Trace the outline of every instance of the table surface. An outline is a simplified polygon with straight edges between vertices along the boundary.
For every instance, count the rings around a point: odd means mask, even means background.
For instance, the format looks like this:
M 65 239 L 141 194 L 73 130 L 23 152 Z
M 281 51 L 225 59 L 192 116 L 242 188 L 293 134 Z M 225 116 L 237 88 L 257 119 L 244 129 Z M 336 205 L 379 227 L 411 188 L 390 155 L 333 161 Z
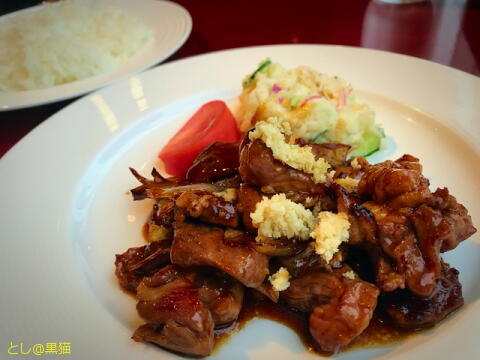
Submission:
M 479 76 L 480 72 L 480 0 L 431 0 L 418 3 L 402 5 L 389 4 L 378 0 L 299 0 L 295 2 L 272 0 L 253 1 L 241 0 L 178 0 L 191 14 L 193 21 L 193 30 L 188 40 L 167 62 L 199 54 L 225 49 L 259 45 L 302 43 L 347 45 L 385 50 L 414 56 L 434 61 Z M 76 99 L 33 108 L 0 113 L 0 157 L 4 154 L 32 129 L 59 110 Z M 0 4 L 0 14 L 15 10 Z M 24 0 L 23 5 L 32 5 L 36 1 Z

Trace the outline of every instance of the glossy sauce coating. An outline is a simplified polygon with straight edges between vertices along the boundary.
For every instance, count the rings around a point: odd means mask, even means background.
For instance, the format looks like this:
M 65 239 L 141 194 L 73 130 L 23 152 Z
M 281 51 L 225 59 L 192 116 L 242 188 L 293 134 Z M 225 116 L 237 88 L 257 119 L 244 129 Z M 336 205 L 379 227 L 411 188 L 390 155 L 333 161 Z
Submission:
M 288 327 L 296 333 L 305 346 L 307 351 L 323 356 L 329 356 L 333 354 L 323 352 L 317 349 L 309 330 L 308 320 L 309 314 L 302 313 L 291 309 L 282 304 L 276 304 L 248 290 L 244 302 L 241 312 L 237 321 L 226 328 L 215 330 L 215 353 L 233 336 L 239 331 L 245 328 L 249 321 L 256 318 L 263 318 L 275 321 Z M 352 343 L 341 351 L 349 351 L 354 349 L 387 346 L 401 341 L 417 333 L 416 331 L 401 330 L 392 327 L 375 315 L 366 330 Z
M 203 150 L 195 160 L 188 170 L 185 178 L 192 183 L 205 182 L 209 182 L 216 179 L 226 178 L 235 174 L 239 165 L 239 156 L 238 143 L 232 143 L 218 142 L 219 141 L 213 143 Z

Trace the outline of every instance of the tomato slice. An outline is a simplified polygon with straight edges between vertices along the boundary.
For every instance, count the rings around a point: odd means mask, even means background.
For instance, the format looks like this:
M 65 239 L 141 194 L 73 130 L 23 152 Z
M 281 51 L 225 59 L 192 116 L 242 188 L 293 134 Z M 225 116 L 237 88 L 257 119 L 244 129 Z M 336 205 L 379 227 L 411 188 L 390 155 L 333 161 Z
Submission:
M 186 123 L 162 149 L 158 156 L 163 162 L 165 166 L 165 170 L 171 175 L 178 176 L 184 175 L 196 157 L 203 149 L 214 141 L 233 142 L 239 141 L 242 135 L 237 126 L 236 120 L 227 106 L 224 101 L 216 100 L 204 104 Z

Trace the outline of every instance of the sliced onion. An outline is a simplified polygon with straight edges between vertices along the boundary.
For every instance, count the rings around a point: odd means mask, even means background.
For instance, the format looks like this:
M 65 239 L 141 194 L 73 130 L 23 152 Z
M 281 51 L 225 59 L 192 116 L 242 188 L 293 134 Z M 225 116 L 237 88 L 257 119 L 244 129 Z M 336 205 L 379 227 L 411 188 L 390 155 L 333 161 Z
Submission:
M 264 282 L 259 286 L 254 290 L 256 290 L 267 297 L 268 298 L 275 303 L 277 303 L 279 299 L 279 292 L 274 290 L 272 286 L 269 282 Z
M 320 99 L 323 97 L 319 95 L 313 95 L 308 97 L 299 105 L 302 106 L 306 104 L 312 100 L 316 99 Z
M 295 254 L 306 246 L 305 243 L 296 243 L 291 240 L 285 239 L 278 239 L 268 238 L 261 241 L 253 244 L 255 250 L 266 255 L 273 256 L 291 256 Z
M 271 91 L 275 94 L 281 91 L 282 89 L 281 87 L 275 84 L 272 87 Z
M 337 110 L 338 110 L 346 106 L 347 102 L 348 95 L 351 93 L 352 89 L 352 87 L 350 86 L 346 86 L 348 87 L 343 88 L 340 93 L 337 105 Z
M 199 183 L 195 184 L 183 185 L 163 188 L 158 187 L 154 188 L 147 189 L 146 192 L 149 198 L 172 197 L 180 193 L 187 191 L 198 191 L 215 192 L 219 192 L 223 190 L 221 187 L 212 184 L 206 183 Z

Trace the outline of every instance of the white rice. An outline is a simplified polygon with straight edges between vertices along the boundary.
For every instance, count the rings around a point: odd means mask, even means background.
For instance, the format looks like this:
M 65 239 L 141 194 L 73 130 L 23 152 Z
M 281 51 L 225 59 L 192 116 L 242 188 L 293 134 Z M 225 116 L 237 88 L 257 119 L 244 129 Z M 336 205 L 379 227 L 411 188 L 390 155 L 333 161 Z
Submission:
M 138 19 L 117 9 L 97 1 L 79 0 L 65 0 L 57 3 L 47 3 L 39 9 L 8 18 L 0 21 L 0 91 L 19 91 L 45 88 L 87 78 L 113 70 L 120 64 L 137 53 L 140 49 L 153 40 L 154 33 Z

